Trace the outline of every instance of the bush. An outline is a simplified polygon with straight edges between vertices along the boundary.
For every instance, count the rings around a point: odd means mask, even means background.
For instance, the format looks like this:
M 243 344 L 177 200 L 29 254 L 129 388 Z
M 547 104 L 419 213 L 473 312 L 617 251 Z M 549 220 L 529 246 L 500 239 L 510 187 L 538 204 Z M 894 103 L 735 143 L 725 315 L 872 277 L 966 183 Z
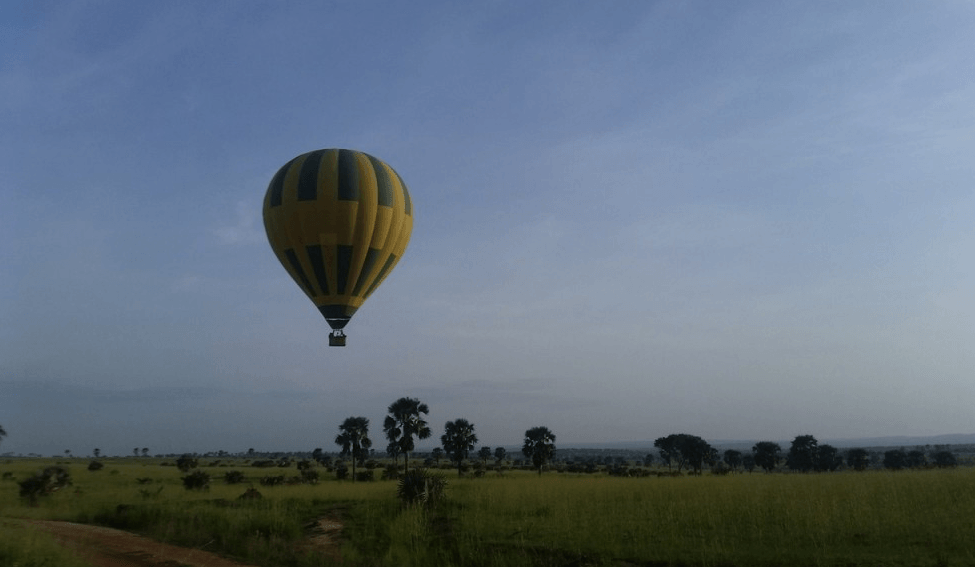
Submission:
M 224 482 L 227 484 L 236 484 L 244 482 L 245 478 L 244 474 L 239 471 L 233 470 L 225 473 L 224 478 Z
M 355 477 L 356 481 L 363 481 L 367 482 L 375 480 L 374 470 L 368 470 L 364 471 L 357 471 Z
M 105 466 L 100 462 L 92 460 L 89 464 L 87 468 L 90 471 L 96 471 L 100 470 Z
M 395 480 L 400 476 L 399 469 L 396 465 L 390 464 L 386 465 L 381 475 L 381 480 Z
M 180 471 L 186 473 L 198 466 L 198 460 L 187 454 L 185 454 L 176 460 L 176 466 Z
M 260 480 L 260 484 L 264 486 L 277 486 L 285 484 L 285 475 L 268 475 Z
M 43 471 L 42 471 L 23 481 L 19 481 L 20 489 L 20 496 L 28 499 L 32 505 L 36 504 L 39 497 L 43 496 L 47 496 L 59 490 L 64 487 L 72 484 L 69 472 L 65 468 L 58 466 L 46 467 Z
M 238 497 L 238 500 L 254 500 L 263 498 L 262 494 L 255 488 L 251 487 Z
M 424 469 L 414 469 L 404 474 L 400 480 L 397 491 L 397 496 L 407 505 L 419 504 L 429 506 L 434 504 L 442 499 L 447 482 L 443 474 L 431 473 Z
M 182 482 L 187 490 L 209 490 L 210 475 L 203 471 L 196 471 L 182 478 Z
M 303 483 L 312 484 L 317 484 L 319 480 L 319 475 L 318 471 L 309 469 L 301 470 L 301 479 Z

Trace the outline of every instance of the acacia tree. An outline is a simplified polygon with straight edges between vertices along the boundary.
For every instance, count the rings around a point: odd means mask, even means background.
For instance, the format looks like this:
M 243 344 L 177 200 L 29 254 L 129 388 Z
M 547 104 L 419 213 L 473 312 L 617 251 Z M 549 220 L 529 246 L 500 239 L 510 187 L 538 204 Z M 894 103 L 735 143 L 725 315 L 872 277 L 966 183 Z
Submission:
M 870 464 L 870 456 L 867 450 L 862 448 L 850 448 L 846 454 L 846 462 L 847 466 L 857 471 L 864 471 Z
M 815 471 L 824 472 L 834 471 L 838 469 L 842 463 L 842 459 L 839 455 L 838 449 L 828 444 L 823 444 L 818 446 L 815 462 Z
M 494 456 L 498 465 L 500 465 L 507 455 L 507 450 L 503 447 L 497 447 L 494 451 Z
M 356 461 L 362 459 L 367 453 L 372 444 L 368 436 L 368 430 L 369 420 L 364 417 L 349 417 L 339 426 L 340 432 L 335 439 L 335 443 L 341 447 L 341 455 L 346 456 L 351 456 L 352 462 L 352 478 L 354 483 L 356 479 Z
M 546 427 L 545 426 L 534 427 L 526 431 L 522 451 L 523 455 L 531 460 L 533 464 L 537 469 L 539 475 L 541 475 L 543 466 L 554 457 L 556 449 L 555 444 L 556 436 Z
M 808 472 L 812 470 L 816 467 L 818 448 L 818 442 L 813 435 L 800 435 L 795 437 L 791 444 L 786 460 L 787 467 L 792 470 L 797 470 L 803 472 Z
M 459 477 L 462 472 L 462 463 L 474 448 L 477 441 L 477 437 L 474 431 L 474 425 L 470 423 L 465 419 L 460 418 L 445 424 L 444 433 L 441 437 L 441 442 L 444 450 L 447 455 L 452 461 L 457 463 L 458 473 Z
M 762 441 L 754 445 L 752 449 L 755 463 L 767 472 L 771 472 L 779 462 L 780 458 L 781 447 L 776 443 L 768 441 Z
M 683 434 L 672 434 L 655 440 L 654 446 L 660 448 L 660 454 L 664 461 L 668 463 L 668 467 L 675 461 L 678 466 L 679 473 L 685 465 L 690 467 L 695 473 L 700 473 L 705 463 L 712 464 L 716 461 L 716 451 L 701 437 L 681 433 Z
M 427 405 L 414 398 L 405 397 L 399 399 L 388 407 L 388 414 L 384 422 L 384 430 L 389 440 L 398 444 L 400 451 L 404 454 L 405 462 L 405 471 L 408 472 L 409 453 L 414 449 L 414 438 L 425 439 L 430 437 L 431 431 L 422 415 L 430 413 Z
M 737 468 L 742 465 L 743 460 L 741 452 L 733 449 L 729 449 L 724 452 L 723 457 L 723 461 L 729 466 L 732 471 L 736 471 Z

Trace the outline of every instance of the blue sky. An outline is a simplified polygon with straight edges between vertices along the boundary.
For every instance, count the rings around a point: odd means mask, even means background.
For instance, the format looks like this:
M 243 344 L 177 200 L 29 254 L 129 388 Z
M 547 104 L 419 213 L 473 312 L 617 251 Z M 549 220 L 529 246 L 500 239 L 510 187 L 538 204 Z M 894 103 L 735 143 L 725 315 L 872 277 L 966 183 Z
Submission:
M 682 431 L 713 439 L 785 439 L 808 433 L 821 438 L 973 432 L 975 196 L 975 5 L 968 2 L 291 2 L 23 2 L 0 7 L 0 422 L 8 432 L 0 451 L 128 454 L 137 445 L 153 452 L 332 449 L 337 427 L 348 415 L 368 416 L 377 443 L 386 406 L 404 395 L 428 402 L 435 437 L 448 419 L 468 418 L 485 445 L 518 445 L 526 428 L 545 424 L 563 444 L 647 439 Z M 409 185 L 416 209 L 414 236 L 401 264 L 351 321 L 346 349 L 327 348 L 327 324 L 276 261 L 259 219 L 263 195 L 275 170 L 299 153 L 332 146 L 365 150 L 392 165 Z

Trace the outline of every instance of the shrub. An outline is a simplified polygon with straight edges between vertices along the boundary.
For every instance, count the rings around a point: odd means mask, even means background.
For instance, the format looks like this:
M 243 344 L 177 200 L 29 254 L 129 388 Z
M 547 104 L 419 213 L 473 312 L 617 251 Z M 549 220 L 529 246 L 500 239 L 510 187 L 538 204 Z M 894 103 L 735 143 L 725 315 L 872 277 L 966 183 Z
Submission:
M 185 454 L 176 460 L 176 466 L 180 471 L 186 473 L 198 466 L 198 460 L 187 454 Z
M 235 484 L 243 482 L 246 479 L 243 473 L 239 471 L 233 470 L 225 473 L 224 478 L 224 482 L 227 484 Z
M 209 490 L 210 475 L 203 471 L 196 471 L 186 476 L 182 477 L 182 481 L 186 490 Z
M 20 496 L 28 499 L 32 505 L 36 504 L 39 497 L 49 495 L 59 490 L 64 487 L 72 484 L 69 472 L 65 468 L 58 466 L 46 467 L 43 471 L 42 471 L 23 481 L 19 482 L 20 488 Z
M 101 470 L 104 466 L 101 462 L 93 460 L 88 464 L 87 469 L 90 471 L 96 471 Z
M 381 480 L 396 480 L 399 476 L 399 469 L 396 465 L 390 464 L 385 466 L 383 471 L 381 475 Z
M 407 505 L 419 504 L 428 506 L 434 504 L 442 499 L 447 482 L 443 474 L 431 473 L 424 469 L 413 469 L 403 475 L 400 479 L 396 495 Z
M 263 498 L 262 494 L 254 487 L 249 488 L 243 493 L 238 497 L 238 500 L 254 500 Z
M 309 469 L 301 470 L 301 479 L 303 483 L 312 484 L 317 484 L 319 480 L 319 475 L 318 471 Z
M 365 471 L 357 471 L 355 477 L 356 481 L 374 481 L 375 477 L 374 470 L 367 470 Z
M 260 480 L 260 484 L 264 486 L 277 486 L 285 484 L 285 475 L 268 475 Z

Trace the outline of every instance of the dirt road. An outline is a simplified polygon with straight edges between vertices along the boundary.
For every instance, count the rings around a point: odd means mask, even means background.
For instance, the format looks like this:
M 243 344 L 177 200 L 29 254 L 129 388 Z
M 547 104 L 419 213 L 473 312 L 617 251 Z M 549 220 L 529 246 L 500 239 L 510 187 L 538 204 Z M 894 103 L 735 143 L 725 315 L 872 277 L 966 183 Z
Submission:
M 159 543 L 147 538 L 119 530 L 108 528 L 67 522 L 32 520 L 25 523 L 53 534 L 59 542 L 96 567 L 257 567 L 232 561 L 209 552 Z

